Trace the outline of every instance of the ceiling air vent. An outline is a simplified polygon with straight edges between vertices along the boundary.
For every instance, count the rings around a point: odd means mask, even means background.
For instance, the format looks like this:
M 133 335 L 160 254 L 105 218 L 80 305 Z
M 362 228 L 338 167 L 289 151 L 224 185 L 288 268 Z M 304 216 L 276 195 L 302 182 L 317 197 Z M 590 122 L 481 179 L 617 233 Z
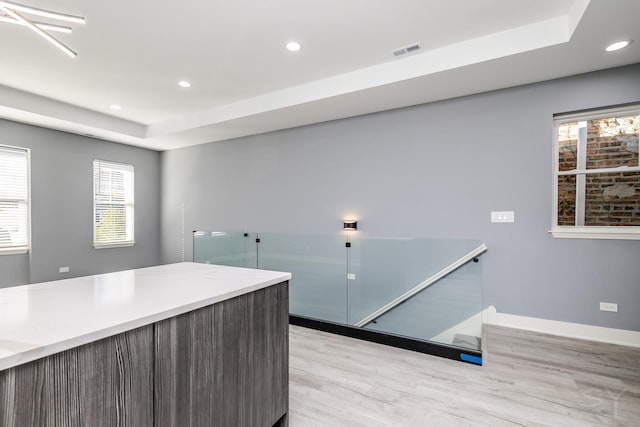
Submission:
M 411 45 L 397 49 L 392 52 L 394 56 L 398 57 L 409 53 L 413 53 L 421 49 L 420 43 L 416 43 Z

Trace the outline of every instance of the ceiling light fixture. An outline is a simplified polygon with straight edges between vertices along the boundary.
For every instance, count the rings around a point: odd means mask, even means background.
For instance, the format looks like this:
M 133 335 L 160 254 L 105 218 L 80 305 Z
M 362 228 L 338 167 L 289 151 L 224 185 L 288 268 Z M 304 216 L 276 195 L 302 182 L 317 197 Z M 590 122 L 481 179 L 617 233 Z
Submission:
M 41 29 L 47 31 L 52 31 L 57 32 L 68 33 L 68 34 L 72 33 L 72 28 L 67 26 L 63 26 L 54 24 L 50 24 L 34 21 L 31 22 Z M 0 22 L 4 22 L 14 24 L 25 26 L 25 24 L 12 18 L 9 18 L 5 16 L 0 16 Z
M 610 45 L 605 49 L 607 52 L 611 52 L 616 51 L 622 49 L 626 47 L 630 44 L 630 41 L 626 40 L 625 41 L 621 41 L 614 43 Z
M 178 85 L 184 88 L 189 88 L 191 87 L 191 83 L 183 80 L 178 82 Z
M 39 16 L 61 21 L 71 22 L 74 23 L 85 24 L 85 18 L 80 16 L 65 14 L 60 13 L 43 9 L 36 8 L 29 6 L 17 3 L 0 0 L 0 6 L 6 7 L 12 10 L 22 12 L 31 15 Z
M 0 0 L 0 22 L 7 22 L 26 26 L 33 31 L 71 57 L 77 56 L 76 52 L 45 31 L 57 31 L 71 33 L 72 31 L 70 27 L 32 21 L 21 14 L 35 15 L 62 21 L 84 24 L 85 18 L 78 16 L 65 14 L 32 7 L 16 3 Z
M 300 50 L 301 48 L 301 47 L 300 43 L 296 42 L 290 42 L 286 44 L 286 49 L 292 52 L 296 52 Z

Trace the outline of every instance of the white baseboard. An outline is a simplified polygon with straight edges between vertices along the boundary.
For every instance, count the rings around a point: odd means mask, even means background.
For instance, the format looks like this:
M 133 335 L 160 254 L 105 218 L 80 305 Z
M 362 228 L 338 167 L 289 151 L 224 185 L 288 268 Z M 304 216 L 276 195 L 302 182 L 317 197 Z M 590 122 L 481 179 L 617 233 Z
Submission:
M 515 315 L 503 313 L 499 313 L 494 306 L 490 306 L 483 311 L 483 323 L 549 334 L 566 337 L 602 342 L 640 348 L 640 332 L 595 326 Z

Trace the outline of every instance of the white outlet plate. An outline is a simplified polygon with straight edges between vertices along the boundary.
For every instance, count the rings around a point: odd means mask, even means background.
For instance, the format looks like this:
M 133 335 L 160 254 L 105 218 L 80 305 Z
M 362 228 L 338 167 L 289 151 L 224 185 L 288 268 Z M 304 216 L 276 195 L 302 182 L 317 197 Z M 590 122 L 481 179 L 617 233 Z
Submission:
M 70 270 L 71 269 L 67 266 L 63 267 L 59 267 L 59 273 L 68 273 Z
M 601 311 L 618 312 L 618 304 L 616 303 L 614 303 L 600 302 L 600 309 Z
M 514 212 L 515 211 L 492 211 L 491 214 L 491 222 L 494 223 L 513 223 L 515 219 Z
M 355 274 L 349 273 L 351 274 L 347 274 L 347 279 L 350 280 L 355 280 L 356 276 Z

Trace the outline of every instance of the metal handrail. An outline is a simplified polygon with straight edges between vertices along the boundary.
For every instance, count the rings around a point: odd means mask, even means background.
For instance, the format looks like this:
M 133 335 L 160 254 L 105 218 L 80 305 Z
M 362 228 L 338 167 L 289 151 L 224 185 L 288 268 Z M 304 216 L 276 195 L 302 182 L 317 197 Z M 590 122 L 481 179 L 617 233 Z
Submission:
M 438 281 L 445 276 L 473 259 L 487 250 L 486 244 L 482 244 L 482 245 L 458 259 L 446 267 L 419 284 L 365 317 L 353 325 L 357 327 L 363 327 L 374 320 L 391 310 Z

